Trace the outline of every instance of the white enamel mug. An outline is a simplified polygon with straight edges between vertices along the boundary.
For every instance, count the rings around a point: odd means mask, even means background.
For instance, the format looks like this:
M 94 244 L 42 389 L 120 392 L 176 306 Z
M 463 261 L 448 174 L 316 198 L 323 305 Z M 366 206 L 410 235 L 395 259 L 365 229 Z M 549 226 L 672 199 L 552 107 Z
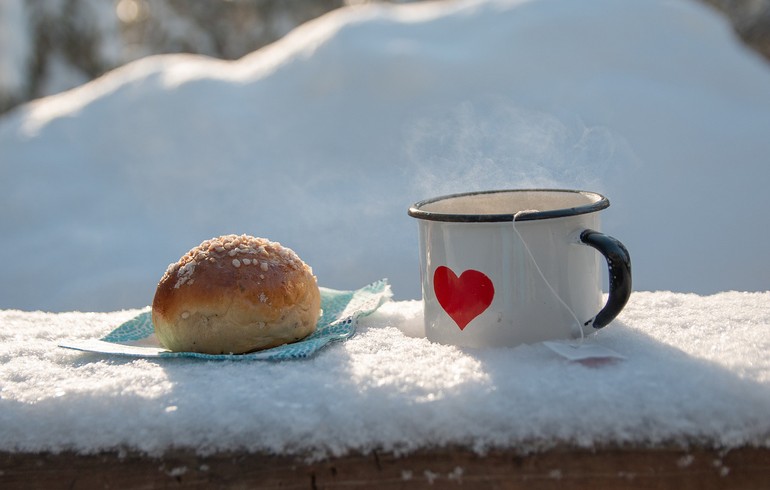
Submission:
M 621 242 L 599 231 L 599 212 L 609 206 L 608 198 L 593 192 L 551 189 L 501 190 L 449 195 L 418 202 L 409 209 L 409 215 L 418 219 L 421 275 L 426 336 L 432 341 L 463 346 L 511 346 L 548 340 L 577 338 L 603 327 L 615 318 L 626 304 L 631 293 L 631 266 L 628 252 Z M 600 253 L 606 260 L 609 271 L 609 295 L 606 304 L 602 304 Z

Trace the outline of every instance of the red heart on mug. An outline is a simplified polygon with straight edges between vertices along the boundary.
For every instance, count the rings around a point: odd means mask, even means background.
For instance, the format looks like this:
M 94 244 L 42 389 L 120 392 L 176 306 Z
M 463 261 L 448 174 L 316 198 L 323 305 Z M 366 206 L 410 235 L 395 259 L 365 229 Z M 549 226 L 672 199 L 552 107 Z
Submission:
M 459 277 L 449 268 L 445 266 L 440 266 L 434 271 L 433 283 L 435 295 L 440 305 L 462 330 L 475 318 L 488 308 L 494 298 L 494 287 L 492 281 L 482 272 L 471 269 L 464 271 Z

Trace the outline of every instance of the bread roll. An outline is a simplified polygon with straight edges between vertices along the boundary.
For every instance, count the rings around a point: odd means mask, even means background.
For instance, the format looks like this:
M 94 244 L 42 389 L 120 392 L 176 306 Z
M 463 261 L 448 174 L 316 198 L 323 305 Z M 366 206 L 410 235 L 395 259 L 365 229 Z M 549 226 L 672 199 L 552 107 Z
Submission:
M 320 294 L 316 279 L 311 270 L 292 250 L 265 239 L 242 235 L 228 235 L 205 241 L 191 250 L 177 262 L 170 265 L 158 285 L 152 305 L 152 318 L 156 334 L 162 346 L 173 351 L 195 352 L 212 354 L 247 353 L 301 340 L 315 330 L 320 313 Z

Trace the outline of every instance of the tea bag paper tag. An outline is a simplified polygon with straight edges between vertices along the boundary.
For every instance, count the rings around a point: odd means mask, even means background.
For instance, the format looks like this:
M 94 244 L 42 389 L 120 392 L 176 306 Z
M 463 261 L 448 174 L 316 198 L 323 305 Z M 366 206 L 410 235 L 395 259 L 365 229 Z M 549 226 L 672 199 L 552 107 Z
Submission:
M 627 358 L 619 353 L 608 348 L 594 343 L 580 342 L 570 342 L 546 341 L 542 343 L 554 352 L 570 361 L 591 364 L 600 363 L 617 360 L 624 360 Z

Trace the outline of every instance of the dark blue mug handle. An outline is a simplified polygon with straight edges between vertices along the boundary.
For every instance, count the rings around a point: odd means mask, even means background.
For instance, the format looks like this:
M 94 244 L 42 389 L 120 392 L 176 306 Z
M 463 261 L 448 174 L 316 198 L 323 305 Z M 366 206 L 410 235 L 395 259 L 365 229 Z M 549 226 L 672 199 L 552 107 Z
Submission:
M 631 294 L 632 288 L 631 262 L 629 253 L 625 246 L 618 240 L 610 236 L 594 230 L 586 229 L 580 233 L 580 241 L 600 252 L 606 259 L 609 271 L 609 296 L 606 304 L 596 316 L 587 321 L 584 325 L 590 325 L 596 329 L 602 328 L 608 324 L 619 314 L 626 304 Z

